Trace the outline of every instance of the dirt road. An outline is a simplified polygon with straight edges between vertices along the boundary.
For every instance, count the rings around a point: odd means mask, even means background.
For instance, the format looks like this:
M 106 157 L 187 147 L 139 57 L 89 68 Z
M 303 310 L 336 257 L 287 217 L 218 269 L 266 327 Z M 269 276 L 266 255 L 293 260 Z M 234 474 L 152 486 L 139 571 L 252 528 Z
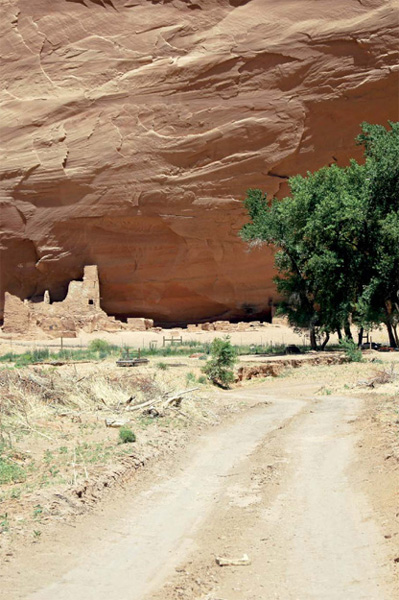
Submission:
M 356 441 L 353 424 L 361 406 L 361 400 L 335 396 L 297 397 L 293 393 L 270 398 L 266 385 L 233 393 L 238 402 L 243 394 L 255 406 L 238 414 L 232 422 L 206 433 L 189 448 L 177 472 L 152 484 L 111 514 L 100 515 L 71 536 L 65 543 L 44 544 L 23 571 L 23 582 L 11 576 L 1 584 L 8 598 L 28 598 L 32 600 L 137 600 L 178 598 L 219 600 L 388 600 L 393 599 L 380 533 L 364 497 L 352 485 L 350 471 L 355 461 Z M 245 552 L 251 557 L 251 566 L 220 569 L 215 562 L 215 554 L 240 557 Z

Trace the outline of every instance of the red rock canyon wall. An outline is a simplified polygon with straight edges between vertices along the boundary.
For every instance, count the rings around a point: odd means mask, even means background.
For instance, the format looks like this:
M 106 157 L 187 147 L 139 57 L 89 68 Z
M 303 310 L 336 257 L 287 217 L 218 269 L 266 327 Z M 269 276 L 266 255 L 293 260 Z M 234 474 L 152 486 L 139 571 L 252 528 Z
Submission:
M 102 291 L 102 307 L 111 314 L 148 317 L 173 322 L 216 317 L 229 318 L 266 310 L 273 293 L 271 251 L 261 249 L 248 254 L 236 233 L 245 219 L 241 201 L 248 187 L 259 187 L 280 197 L 287 191 L 286 177 L 336 161 L 344 165 L 350 156 L 360 154 L 353 141 L 362 120 L 384 123 L 389 119 L 398 120 L 398 4 L 389 0 L 97 0 L 2 0 L 0 26 L 1 78 L 0 165 L 1 187 L 1 299 L 5 290 L 24 299 L 50 290 L 52 298 L 63 299 L 69 280 L 81 277 L 84 264 L 98 264 Z

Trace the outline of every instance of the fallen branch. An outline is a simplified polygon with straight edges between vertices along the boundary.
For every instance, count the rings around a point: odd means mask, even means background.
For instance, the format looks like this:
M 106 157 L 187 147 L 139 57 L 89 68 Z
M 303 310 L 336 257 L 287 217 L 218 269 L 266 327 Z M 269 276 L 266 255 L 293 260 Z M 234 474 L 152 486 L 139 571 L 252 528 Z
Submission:
M 127 408 L 126 410 L 133 411 L 139 410 L 148 406 L 153 406 L 159 403 L 164 402 L 164 406 L 166 407 L 174 403 L 180 399 L 182 395 L 192 392 L 200 388 L 196 387 L 190 389 L 181 391 L 170 398 L 166 399 L 162 395 L 162 397 L 155 400 L 150 400 Z
M 173 406 L 168 406 L 170 407 L 166 407 L 166 409 L 169 409 L 174 411 L 182 415 L 183 417 L 188 418 L 189 418 L 189 416 L 178 408 Z
M 165 399 L 163 397 L 155 400 L 151 400 L 138 404 L 131 406 L 126 407 L 126 411 L 136 411 L 145 408 L 149 406 L 152 406 L 161 402 Z
M 105 423 L 106 427 L 110 427 L 117 428 L 123 427 L 129 424 L 129 421 L 127 421 L 123 419 L 105 419 Z

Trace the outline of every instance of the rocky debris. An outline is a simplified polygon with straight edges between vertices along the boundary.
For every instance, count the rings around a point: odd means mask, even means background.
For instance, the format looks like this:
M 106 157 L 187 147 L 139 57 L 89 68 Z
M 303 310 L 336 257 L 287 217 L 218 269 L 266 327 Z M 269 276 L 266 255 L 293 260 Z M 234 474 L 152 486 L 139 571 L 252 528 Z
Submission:
M 244 555 L 240 558 L 234 558 L 218 557 L 217 556 L 215 560 L 218 565 L 222 567 L 237 566 L 247 566 L 251 564 L 251 560 L 247 554 L 242 554 Z
M 146 358 L 139 358 L 141 357 L 134 358 L 122 357 L 116 361 L 116 366 L 126 368 L 138 366 L 149 363 L 149 360 Z
M 105 418 L 105 423 L 106 427 L 117 428 L 119 428 L 124 427 L 130 423 L 128 420 L 122 419 L 111 418 L 107 418 L 106 420 Z
M 233 323 L 227 320 L 220 321 L 208 322 L 196 324 L 188 324 L 186 329 L 190 332 L 213 331 L 225 332 L 227 333 L 232 332 L 249 331 L 258 329 L 270 325 L 269 322 L 254 321 Z
M 127 321 L 127 329 L 137 331 L 145 331 L 152 328 L 154 324 L 153 320 L 144 318 L 128 318 Z

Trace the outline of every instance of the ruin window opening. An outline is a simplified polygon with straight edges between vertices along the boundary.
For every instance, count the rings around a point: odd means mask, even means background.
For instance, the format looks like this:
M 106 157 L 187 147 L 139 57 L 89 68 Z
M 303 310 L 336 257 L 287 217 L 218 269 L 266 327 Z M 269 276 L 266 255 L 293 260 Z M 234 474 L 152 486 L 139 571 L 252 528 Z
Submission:
M 94 305 L 94 300 L 93 299 L 89 299 L 88 302 L 89 305 Z

